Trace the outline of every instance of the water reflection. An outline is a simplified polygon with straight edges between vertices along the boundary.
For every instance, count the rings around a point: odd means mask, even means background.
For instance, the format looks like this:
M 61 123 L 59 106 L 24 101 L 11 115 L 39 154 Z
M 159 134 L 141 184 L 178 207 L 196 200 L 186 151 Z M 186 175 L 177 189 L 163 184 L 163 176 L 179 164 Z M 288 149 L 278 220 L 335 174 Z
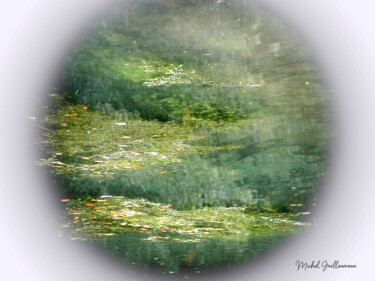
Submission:
M 56 133 L 48 135 L 51 158 L 44 161 L 54 168 L 65 188 L 74 198 L 92 196 L 96 198 L 104 194 L 119 195 L 129 198 L 145 198 L 154 202 L 170 203 L 177 210 L 192 210 L 207 207 L 237 208 L 247 217 L 263 212 L 277 213 L 286 212 L 293 213 L 309 210 L 315 199 L 315 191 L 326 173 L 325 164 L 330 138 L 330 120 L 327 92 L 303 42 L 279 21 L 251 4 L 241 4 L 236 1 L 177 1 L 131 1 L 97 24 L 90 30 L 70 58 L 64 79 L 65 93 L 63 104 L 55 117 L 51 117 L 49 121 Z M 158 266 L 160 270 L 177 272 L 193 268 L 204 270 L 243 262 L 274 246 L 283 237 L 272 235 L 252 236 L 251 232 L 241 233 L 242 239 L 209 238 L 195 243 L 144 241 L 148 234 L 134 231 L 92 241 L 97 245 L 129 262 L 148 267 Z M 74 223 L 89 224 L 77 216 Z M 104 112 L 107 116 L 98 115 L 98 111 Z
M 272 249 L 280 242 L 285 239 L 285 236 L 276 236 L 260 237 L 248 239 L 244 237 L 237 239 L 207 239 L 198 243 L 176 242 L 157 242 L 147 241 L 148 234 L 132 233 L 125 233 L 120 235 L 94 241 L 94 244 L 104 248 L 106 252 L 116 256 L 128 263 L 146 268 L 159 273 L 172 273 L 180 275 L 186 275 L 191 276 L 192 274 L 210 272 L 217 269 L 233 270 L 244 265 L 248 261 L 253 259 L 266 250 Z M 181 237 L 181 239 L 185 239 L 189 237 L 185 237 Z

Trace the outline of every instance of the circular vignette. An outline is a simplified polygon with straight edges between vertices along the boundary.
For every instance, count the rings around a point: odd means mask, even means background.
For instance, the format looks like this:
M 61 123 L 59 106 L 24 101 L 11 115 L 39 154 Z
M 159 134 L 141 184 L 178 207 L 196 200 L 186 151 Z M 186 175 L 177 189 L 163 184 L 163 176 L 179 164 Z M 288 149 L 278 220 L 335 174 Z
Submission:
M 314 192 L 325 174 L 325 159 L 330 139 L 330 116 L 326 90 L 305 46 L 294 33 L 286 29 L 276 20 L 259 10 L 255 13 L 240 8 L 238 2 L 220 1 L 210 3 L 175 1 L 173 6 L 159 2 L 126 2 L 126 8 L 115 10 L 116 17 L 105 17 L 93 26 L 69 58 L 61 88 L 49 96 L 55 101 L 49 108 L 42 125 L 48 157 L 41 159 L 40 164 L 51 167 L 67 193 L 67 226 L 74 228 L 71 239 L 83 239 L 99 245 L 111 253 L 120 254 L 127 262 L 158 269 L 167 274 L 199 274 L 220 264 L 235 267 L 272 246 L 287 233 L 293 233 L 308 224 L 300 220 L 315 205 Z M 231 221 L 240 216 L 244 218 L 233 225 Z M 162 248 L 153 253 L 155 242 Z M 218 250 L 229 251 L 219 256 Z M 139 259 L 143 252 L 150 254 Z

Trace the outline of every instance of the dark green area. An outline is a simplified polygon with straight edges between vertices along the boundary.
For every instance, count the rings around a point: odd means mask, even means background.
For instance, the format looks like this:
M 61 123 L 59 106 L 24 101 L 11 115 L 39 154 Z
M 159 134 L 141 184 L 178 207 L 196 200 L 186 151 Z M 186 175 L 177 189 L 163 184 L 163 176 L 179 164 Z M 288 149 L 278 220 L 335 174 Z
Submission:
M 265 251 L 276 247 L 276 245 L 285 239 L 286 235 L 261 237 L 257 237 L 247 240 L 235 240 L 210 238 L 204 241 L 192 243 L 180 243 L 176 242 L 160 243 L 145 241 L 139 238 L 147 239 L 147 234 L 124 233 L 120 235 L 96 240 L 94 244 L 104 248 L 107 252 L 119 257 L 126 262 L 151 270 L 151 272 L 171 275 L 175 275 L 179 277 L 196 275 L 213 272 L 216 269 L 233 270 L 239 268 Z

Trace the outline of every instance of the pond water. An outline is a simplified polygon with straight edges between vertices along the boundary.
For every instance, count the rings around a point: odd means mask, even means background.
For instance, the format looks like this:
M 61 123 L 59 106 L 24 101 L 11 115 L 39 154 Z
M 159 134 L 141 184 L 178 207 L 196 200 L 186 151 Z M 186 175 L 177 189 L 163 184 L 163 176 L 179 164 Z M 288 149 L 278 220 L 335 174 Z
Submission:
M 43 137 L 44 148 L 48 155 L 40 164 L 49 166 L 71 199 L 66 209 L 70 216 L 69 227 L 76 228 L 75 235 L 84 240 L 88 240 L 130 263 L 175 273 L 190 269 L 204 271 L 214 267 L 224 267 L 253 258 L 263 251 L 272 247 L 286 235 L 299 232 L 302 211 L 310 211 L 315 204 L 317 188 L 326 174 L 326 160 L 331 138 L 328 92 L 303 40 L 279 20 L 249 2 L 227 1 L 129 1 L 99 21 L 86 33 L 69 58 L 63 80 L 64 90 L 62 95 L 51 95 L 57 100 L 55 107 L 47 114 L 42 126 L 46 130 Z M 135 209 L 120 210 L 123 203 L 117 202 L 111 211 L 96 201 L 102 195 L 119 196 L 125 200 L 148 199 L 150 207 L 155 202 L 169 206 L 158 210 L 173 208 L 182 215 L 179 219 L 197 215 L 206 224 L 213 220 L 222 224 L 210 227 L 216 230 L 221 229 L 224 234 L 196 234 L 186 240 L 182 231 L 191 231 L 200 227 L 197 221 L 191 221 L 191 230 L 169 226 L 168 237 L 181 236 L 181 241 L 174 239 L 160 241 L 162 226 L 158 215 L 151 211 L 129 223 L 129 217 L 143 210 Z M 237 212 L 244 220 L 238 222 L 237 237 L 230 232 L 230 227 L 217 218 L 205 217 L 214 207 Z M 253 220 L 265 213 L 271 221 L 282 214 L 297 224 L 287 224 L 280 233 L 279 226 Z M 121 223 L 142 226 L 139 228 L 121 228 Z M 92 228 L 90 221 L 102 223 Z M 165 219 L 174 217 L 172 210 Z M 151 225 L 152 231 L 145 227 Z
M 130 232 L 112 237 L 95 240 L 94 244 L 105 249 L 105 251 L 124 260 L 127 263 L 143 268 L 147 268 L 149 274 L 163 274 L 181 276 L 188 276 L 213 273 L 215 269 L 224 270 L 234 270 L 243 266 L 249 261 L 257 257 L 265 251 L 273 248 L 279 243 L 285 239 L 285 235 L 261 237 L 263 238 L 256 237 L 249 239 L 220 239 L 210 238 L 203 241 L 194 243 L 174 242 L 166 242 L 158 243 L 147 241 L 147 234 Z

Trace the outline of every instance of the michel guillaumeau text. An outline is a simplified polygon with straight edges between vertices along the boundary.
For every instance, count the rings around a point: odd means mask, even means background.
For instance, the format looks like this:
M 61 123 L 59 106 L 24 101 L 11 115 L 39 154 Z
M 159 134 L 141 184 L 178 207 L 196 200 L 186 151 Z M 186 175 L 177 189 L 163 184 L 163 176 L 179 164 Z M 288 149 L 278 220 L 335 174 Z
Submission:
M 320 260 L 316 261 L 314 260 L 310 262 L 306 262 L 298 260 L 297 260 L 295 264 L 296 268 L 297 266 L 297 271 L 303 270 L 305 271 L 308 269 L 322 269 L 322 271 L 326 271 L 327 269 L 331 269 L 350 268 L 356 268 L 357 266 L 358 265 L 350 264 L 340 264 L 338 260 L 334 260 L 333 262 L 330 262 L 326 260 L 322 261 Z

